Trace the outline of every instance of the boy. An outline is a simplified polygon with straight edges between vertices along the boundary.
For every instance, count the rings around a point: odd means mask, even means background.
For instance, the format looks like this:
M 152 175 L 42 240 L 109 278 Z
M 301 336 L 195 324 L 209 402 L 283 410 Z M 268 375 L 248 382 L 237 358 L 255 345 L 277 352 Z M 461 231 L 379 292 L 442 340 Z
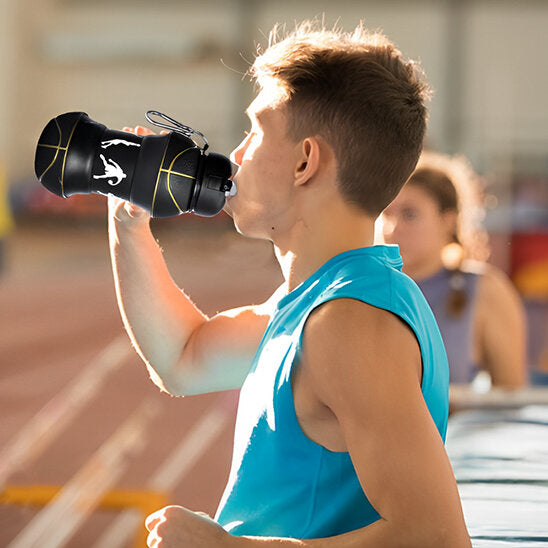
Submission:
M 286 282 L 265 305 L 244 307 L 206 318 L 173 282 L 148 226 L 148 216 L 137 208 L 111 198 L 109 220 L 112 258 L 119 304 L 127 330 L 157 385 L 173 394 L 188 395 L 241 387 L 231 472 L 215 521 L 177 506 L 166 507 L 148 517 L 149 546 L 175 547 L 252 546 L 386 547 L 391 546 L 469 546 L 456 485 L 443 445 L 447 418 L 447 360 L 433 316 L 416 286 L 402 272 L 397 247 L 373 246 L 374 220 L 396 195 L 417 163 L 425 130 L 427 87 L 413 63 L 404 60 L 398 50 L 383 36 L 358 27 L 352 34 L 327 31 L 305 23 L 257 57 L 252 70 L 261 90 L 248 109 L 252 129 L 231 157 L 240 168 L 235 178 L 238 192 L 227 204 L 238 231 L 249 237 L 271 239 Z

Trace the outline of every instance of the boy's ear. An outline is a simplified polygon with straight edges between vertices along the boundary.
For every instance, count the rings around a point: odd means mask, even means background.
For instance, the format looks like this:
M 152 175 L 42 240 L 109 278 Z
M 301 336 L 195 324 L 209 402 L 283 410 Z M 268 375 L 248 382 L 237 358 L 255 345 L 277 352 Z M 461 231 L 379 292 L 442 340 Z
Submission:
M 317 172 L 320 166 L 320 161 L 321 149 L 319 141 L 316 137 L 308 137 L 301 141 L 297 164 L 295 168 L 294 176 L 296 185 L 302 185 L 307 183 Z

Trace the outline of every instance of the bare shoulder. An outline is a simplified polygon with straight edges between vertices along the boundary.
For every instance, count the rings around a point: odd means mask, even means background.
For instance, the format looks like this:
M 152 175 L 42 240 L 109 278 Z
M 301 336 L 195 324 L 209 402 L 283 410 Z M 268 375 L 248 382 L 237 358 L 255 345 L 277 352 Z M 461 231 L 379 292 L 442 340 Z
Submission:
M 327 302 L 313 312 L 309 318 L 305 327 L 303 338 L 303 365 L 308 371 L 307 375 L 318 392 L 318 396 L 329 405 L 329 399 L 336 393 L 343 397 L 357 387 L 363 392 L 364 386 L 370 387 L 372 392 L 377 385 L 396 384 L 405 377 L 413 384 L 420 386 L 421 362 L 419 346 L 414 334 L 408 326 L 398 317 L 390 312 L 353 299 L 342 298 Z
M 494 306 L 497 310 L 501 307 L 509 306 L 513 307 L 520 306 L 520 298 L 517 290 L 507 275 L 501 269 L 489 264 L 484 264 L 482 268 L 478 283 L 478 291 L 477 293 L 478 305 L 488 308 Z
M 355 336 L 362 338 L 374 338 L 375 334 L 382 333 L 399 337 L 412 333 L 406 325 L 399 317 L 388 311 L 359 300 L 348 298 L 339 298 L 326 302 L 314 310 L 307 321 L 305 331 L 311 338 L 316 335 L 323 336 L 336 330 L 337 334 L 343 339 Z M 333 341 L 333 337 L 329 336 L 327 340 Z

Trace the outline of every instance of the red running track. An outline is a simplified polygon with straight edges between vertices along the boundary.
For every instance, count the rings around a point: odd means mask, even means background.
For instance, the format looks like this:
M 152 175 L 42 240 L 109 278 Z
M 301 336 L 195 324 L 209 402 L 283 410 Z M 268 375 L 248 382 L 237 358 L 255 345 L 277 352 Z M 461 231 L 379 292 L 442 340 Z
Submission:
M 111 276 L 106 235 L 102 223 L 75 226 L 65 221 L 50 220 L 20 225 L 9 242 L 8 268 L 0 279 L 0 354 L 1 358 L 0 379 L 0 456 L 6 451 L 52 399 L 56 402 L 86 370 L 99 369 L 101 352 L 117 339 L 115 365 L 95 394 L 75 404 L 80 406 L 65 426 L 58 419 L 59 432 L 51 431 L 51 443 L 32 461 L 19 460 L 22 466 L 8 477 L 7 485 L 63 485 L 70 481 L 88 460 L 145 399 L 151 398 L 159 409 L 147 428 L 143 445 L 131 457 L 113 488 L 144 490 L 156 481 L 165 484 L 174 476 L 176 481 L 167 492 L 170 502 L 210 513 L 214 512 L 228 474 L 237 392 L 182 398 L 174 398 L 160 392 L 149 380 L 145 368 L 128 344 L 117 309 Z M 269 244 L 245 239 L 218 225 L 172 220 L 164 225 L 154 225 L 174 277 L 206 313 L 264 300 L 281 281 Z M 42 510 L 34 506 L 2 505 L 0 509 L 0 546 L 7 546 Z M 93 546 L 119 514 L 110 510 L 95 510 L 65 545 L 76 548 Z M 178 447 L 181 461 L 163 478 L 154 477 Z M 48 414 L 60 409 L 49 403 Z M 134 546 L 130 539 L 123 546 Z

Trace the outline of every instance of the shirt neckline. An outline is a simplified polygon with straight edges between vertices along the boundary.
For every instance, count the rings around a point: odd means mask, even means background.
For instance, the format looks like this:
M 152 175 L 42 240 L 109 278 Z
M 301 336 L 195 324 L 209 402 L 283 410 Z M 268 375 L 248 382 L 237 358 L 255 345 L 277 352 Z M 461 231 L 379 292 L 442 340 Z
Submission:
M 325 272 L 329 270 L 333 265 L 338 263 L 349 257 L 360 255 L 371 256 L 382 260 L 394 268 L 401 269 L 403 263 L 399 251 L 399 245 L 381 244 L 348 250 L 340 253 L 330 258 L 305 280 L 290 292 L 283 296 L 277 303 L 277 309 L 281 309 L 287 304 L 297 298 L 313 285 L 318 282 Z

